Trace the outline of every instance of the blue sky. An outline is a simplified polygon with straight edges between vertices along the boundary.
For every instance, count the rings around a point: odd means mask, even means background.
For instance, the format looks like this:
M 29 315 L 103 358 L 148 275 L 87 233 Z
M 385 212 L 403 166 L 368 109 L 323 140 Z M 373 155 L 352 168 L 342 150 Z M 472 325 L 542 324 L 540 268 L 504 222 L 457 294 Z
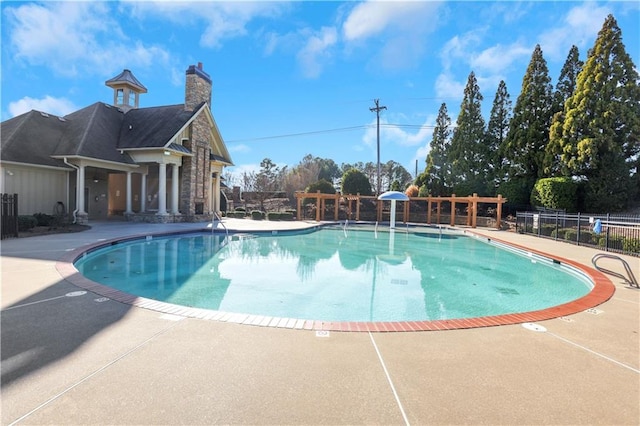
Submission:
M 624 44 L 637 67 L 640 60 L 640 2 L 508 2 L 441 2 L 423 1 L 395 2 L 241 2 L 131 2 L 2 2 L 2 121 L 32 109 L 64 115 L 98 101 L 112 103 L 112 91 L 103 83 L 128 67 L 149 91 L 141 97 L 141 107 L 183 103 L 185 73 L 188 66 L 200 62 L 213 79 L 212 111 L 235 164 L 234 173 L 258 169 L 260 161 L 267 157 L 280 166 L 294 166 L 307 154 L 349 163 L 376 161 L 376 115 L 370 111 L 376 98 L 388 108 L 381 113 L 380 161 L 396 160 L 414 174 L 417 159 L 419 173 L 423 170 L 439 105 L 444 101 L 455 124 L 468 74 L 474 70 L 484 99 L 483 114 L 488 117 L 499 80 L 504 79 L 514 105 L 535 44 L 540 44 L 554 85 L 572 44 L 578 45 L 583 61 L 607 15 L 612 12 L 622 30 Z

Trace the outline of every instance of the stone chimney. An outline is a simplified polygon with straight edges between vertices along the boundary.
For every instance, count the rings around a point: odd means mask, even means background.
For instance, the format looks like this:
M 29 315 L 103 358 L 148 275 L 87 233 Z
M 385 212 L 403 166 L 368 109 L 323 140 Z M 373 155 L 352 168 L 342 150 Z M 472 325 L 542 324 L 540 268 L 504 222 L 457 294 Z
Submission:
M 202 63 L 198 61 L 198 66 L 190 65 L 186 72 L 185 101 L 185 110 L 194 110 L 197 106 L 203 102 L 207 102 L 210 108 L 211 106 L 212 82 L 210 77 L 203 69 Z

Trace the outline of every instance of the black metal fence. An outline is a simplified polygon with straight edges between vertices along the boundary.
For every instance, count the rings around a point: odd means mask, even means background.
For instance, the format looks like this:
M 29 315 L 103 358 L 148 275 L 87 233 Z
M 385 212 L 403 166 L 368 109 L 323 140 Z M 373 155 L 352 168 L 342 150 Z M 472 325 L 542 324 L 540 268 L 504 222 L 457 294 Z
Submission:
M 607 214 L 603 215 L 583 214 L 570 214 L 557 211 L 553 212 L 516 212 L 516 231 L 520 233 L 532 234 L 537 236 L 601 249 L 607 251 L 631 255 L 640 257 L 640 215 L 617 215 Z
M 1 228 L 0 233 L 1 239 L 4 239 L 14 237 L 18 238 L 18 194 L 8 194 L 2 193 L 0 196 L 1 200 L 0 213 Z

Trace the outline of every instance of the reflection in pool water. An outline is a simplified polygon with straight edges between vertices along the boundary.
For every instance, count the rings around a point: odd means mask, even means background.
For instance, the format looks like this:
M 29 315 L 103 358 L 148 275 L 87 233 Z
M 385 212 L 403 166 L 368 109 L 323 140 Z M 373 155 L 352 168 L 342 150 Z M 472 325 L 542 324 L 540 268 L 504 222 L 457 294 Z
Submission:
M 324 229 L 317 232 L 250 237 L 203 234 L 156 238 L 117 244 L 88 254 L 76 262 L 77 269 L 90 279 L 131 294 L 182 305 L 209 309 L 269 316 L 334 321 L 415 321 L 475 317 L 543 309 L 577 299 L 590 291 L 592 283 L 580 274 L 550 261 L 509 251 L 486 242 L 459 234 L 420 232 L 411 233 L 386 230 L 380 232 L 334 229 Z

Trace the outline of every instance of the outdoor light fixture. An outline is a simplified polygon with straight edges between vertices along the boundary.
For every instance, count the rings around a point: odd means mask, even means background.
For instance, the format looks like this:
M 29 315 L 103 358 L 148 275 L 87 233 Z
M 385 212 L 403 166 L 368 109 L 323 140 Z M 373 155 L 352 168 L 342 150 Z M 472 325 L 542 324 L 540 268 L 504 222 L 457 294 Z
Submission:
M 95 183 L 99 182 L 98 176 L 96 175 L 94 175 L 93 180 L 94 184 Z
M 167 151 L 164 151 L 164 155 L 168 156 L 171 155 L 171 152 Z

